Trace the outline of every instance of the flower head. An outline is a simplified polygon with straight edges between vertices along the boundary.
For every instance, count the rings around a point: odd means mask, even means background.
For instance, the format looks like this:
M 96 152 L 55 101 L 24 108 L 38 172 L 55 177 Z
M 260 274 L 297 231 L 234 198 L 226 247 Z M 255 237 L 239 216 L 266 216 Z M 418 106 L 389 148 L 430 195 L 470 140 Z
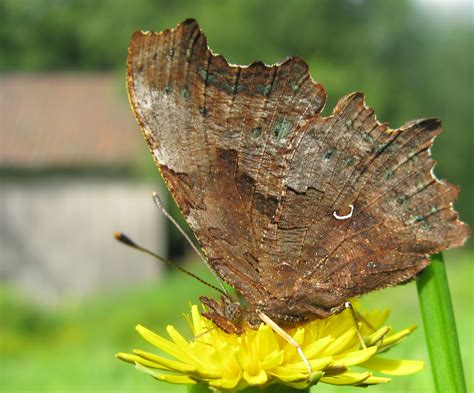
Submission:
M 135 349 L 132 354 L 124 353 L 117 354 L 117 358 L 136 365 L 138 369 L 151 375 L 158 380 L 179 384 L 189 384 L 202 383 L 219 390 L 238 390 L 254 385 L 264 386 L 276 383 L 301 388 L 319 382 L 337 385 L 354 385 L 363 386 L 389 382 L 390 378 L 375 375 L 374 372 L 391 375 L 400 375 L 411 374 L 424 368 L 424 362 L 412 360 L 395 360 L 384 358 L 378 355 L 402 340 L 414 330 L 413 326 L 395 333 L 388 327 L 383 325 L 388 316 L 388 311 L 373 311 L 361 313 L 363 322 L 359 322 L 359 329 L 367 348 L 362 349 L 357 334 L 351 314 L 347 310 L 323 320 L 316 320 L 288 331 L 301 347 L 313 371 L 312 378 L 309 378 L 307 368 L 295 348 L 263 323 L 257 330 L 247 328 L 242 335 L 229 334 L 216 327 L 212 322 L 202 317 L 197 306 L 193 305 L 191 309 L 191 317 L 187 318 L 194 338 L 186 339 L 172 326 L 166 327 L 170 339 L 162 337 L 140 325 L 135 328 L 143 338 L 169 356 L 165 357 L 160 355 Z M 363 370 L 352 370 L 356 366 Z

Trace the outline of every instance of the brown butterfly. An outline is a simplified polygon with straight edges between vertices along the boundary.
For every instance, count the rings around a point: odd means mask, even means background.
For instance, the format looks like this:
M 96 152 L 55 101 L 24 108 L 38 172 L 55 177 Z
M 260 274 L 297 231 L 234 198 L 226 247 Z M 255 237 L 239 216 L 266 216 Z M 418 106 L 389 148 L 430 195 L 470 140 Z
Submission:
M 213 270 L 240 293 L 248 304 L 242 305 L 224 296 L 220 302 L 206 297 L 200 298 L 207 307 L 206 316 L 227 332 L 240 333 L 245 323 L 255 328 L 260 322 L 259 313 L 263 313 L 281 326 L 293 326 L 341 311 L 348 299 L 377 289 L 408 282 L 429 264 L 429 255 L 451 247 L 461 246 L 468 237 L 468 226 L 459 221 L 451 205 L 459 192 L 456 187 L 433 177 L 432 170 L 435 163 L 428 150 L 441 130 L 439 119 L 424 119 L 410 122 L 395 131 L 377 121 L 373 110 L 365 105 L 363 93 L 353 93 L 341 98 L 328 118 L 320 115 L 326 100 L 324 87 L 313 81 L 304 60 L 295 56 L 270 67 L 258 61 L 246 67 L 230 65 L 221 55 L 212 54 L 196 21 L 186 20 L 174 29 L 159 33 L 137 32 L 133 36 L 129 50 L 127 79 L 130 102 L 155 160 L 172 194 L 201 245 Z

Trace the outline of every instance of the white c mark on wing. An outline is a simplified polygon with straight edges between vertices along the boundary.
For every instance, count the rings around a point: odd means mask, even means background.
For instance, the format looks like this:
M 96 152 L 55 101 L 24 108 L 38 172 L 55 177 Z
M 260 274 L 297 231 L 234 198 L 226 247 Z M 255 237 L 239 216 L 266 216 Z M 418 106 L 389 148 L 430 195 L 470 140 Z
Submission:
M 350 210 L 349 214 L 345 215 L 339 216 L 336 211 L 333 212 L 333 216 L 338 220 L 345 220 L 351 218 L 353 214 L 354 208 L 353 204 L 349 205 L 349 206 L 351 210 Z

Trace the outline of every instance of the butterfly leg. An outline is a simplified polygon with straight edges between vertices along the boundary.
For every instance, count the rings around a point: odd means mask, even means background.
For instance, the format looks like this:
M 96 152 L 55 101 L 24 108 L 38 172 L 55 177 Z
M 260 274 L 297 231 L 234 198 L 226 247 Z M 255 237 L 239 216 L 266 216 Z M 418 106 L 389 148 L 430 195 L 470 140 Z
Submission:
M 313 371 L 310 364 L 303 351 L 300 345 L 296 341 L 296 340 L 287 333 L 275 322 L 269 317 L 265 314 L 260 311 L 257 311 L 259 318 L 269 326 L 272 330 L 283 338 L 291 345 L 296 348 L 298 353 L 302 359 L 308 371 L 309 375 L 309 383 L 313 382 L 312 381 L 312 377 Z
M 358 318 L 360 314 L 355 311 L 351 302 L 348 301 L 344 303 L 345 308 L 350 310 L 356 332 L 357 335 L 362 348 L 365 349 L 367 348 L 364 339 L 361 334 L 359 328 L 359 323 Z
M 364 324 L 373 332 L 375 332 L 377 329 L 359 312 L 354 310 L 359 320 Z
M 217 326 L 208 329 L 201 333 L 191 338 L 190 341 L 196 341 L 200 338 L 217 329 Z

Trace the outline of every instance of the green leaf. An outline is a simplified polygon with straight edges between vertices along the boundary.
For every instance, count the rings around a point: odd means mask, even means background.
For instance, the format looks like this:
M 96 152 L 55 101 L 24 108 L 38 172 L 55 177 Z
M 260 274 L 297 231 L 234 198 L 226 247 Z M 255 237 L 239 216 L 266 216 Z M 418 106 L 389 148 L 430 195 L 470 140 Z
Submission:
M 466 387 L 454 316 L 444 263 L 443 256 L 439 253 L 431 257 L 432 262 L 424 271 L 417 281 L 417 286 L 427 345 L 430 357 L 435 386 L 438 393 L 451 392 L 466 393 Z

